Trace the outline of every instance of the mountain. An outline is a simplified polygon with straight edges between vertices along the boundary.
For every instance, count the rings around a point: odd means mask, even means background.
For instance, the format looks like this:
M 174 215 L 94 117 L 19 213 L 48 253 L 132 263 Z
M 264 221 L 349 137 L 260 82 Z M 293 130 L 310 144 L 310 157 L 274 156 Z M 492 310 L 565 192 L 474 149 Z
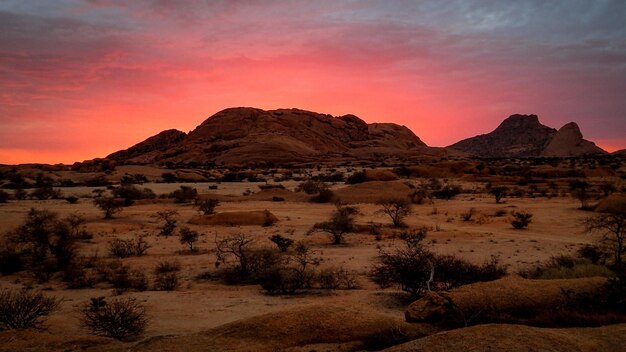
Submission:
M 382 160 L 391 156 L 434 155 L 442 155 L 446 153 L 442 148 L 429 148 L 407 127 L 389 123 L 378 123 L 368 124 L 354 115 L 334 116 L 296 109 L 263 110 L 254 108 L 231 108 L 223 110 L 208 118 L 187 135 L 180 131 L 170 130 L 162 132 L 128 149 L 111 154 L 107 158 L 115 160 L 119 163 L 138 163 L 142 164 L 174 162 L 203 164 L 210 163 L 221 163 L 228 164 L 300 162 L 332 160 L 360 160 L 368 158 Z
M 515 114 L 507 118 L 492 132 L 462 140 L 448 147 L 449 149 L 464 152 L 472 156 L 485 157 L 521 157 L 544 156 L 556 156 L 560 157 L 599 154 L 607 153 L 592 142 L 584 140 L 577 124 L 573 123 L 568 123 L 559 130 L 546 126 L 540 123 L 537 115 L 525 115 Z

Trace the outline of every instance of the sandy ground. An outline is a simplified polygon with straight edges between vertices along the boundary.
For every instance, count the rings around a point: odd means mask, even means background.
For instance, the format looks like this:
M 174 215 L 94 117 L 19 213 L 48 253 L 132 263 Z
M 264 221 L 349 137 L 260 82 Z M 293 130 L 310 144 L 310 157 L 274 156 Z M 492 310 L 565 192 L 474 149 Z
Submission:
M 222 201 L 216 211 L 268 210 L 280 219 L 271 227 L 248 226 L 236 227 L 187 225 L 187 221 L 199 213 L 189 205 L 169 203 L 138 204 L 124 209 L 112 220 L 103 220 L 101 212 L 87 198 L 81 198 L 77 204 L 69 204 L 63 200 L 37 200 L 14 201 L 0 205 L 0 233 L 18 227 L 30 208 L 54 210 L 63 216 L 74 213 L 82 215 L 87 221 L 87 229 L 95 236 L 90 242 L 81 244 L 80 253 L 107 256 L 107 242 L 114 238 L 128 238 L 145 233 L 151 246 L 146 256 L 122 259 L 124 263 L 150 273 L 157 262 L 165 258 L 176 258 L 182 265 L 182 286 L 174 292 L 159 292 L 153 291 L 125 293 L 147 303 L 151 320 L 146 336 L 193 333 L 245 318 L 289 308 L 335 302 L 351 302 L 402 319 L 406 303 L 396 298 L 401 296 L 396 289 L 380 290 L 366 277 L 379 250 L 399 245 L 399 240 L 387 235 L 380 242 L 369 232 L 346 235 L 345 245 L 333 246 L 325 234 L 306 234 L 314 223 L 326 220 L 335 207 L 330 203 L 250 201 L 241 196 L 248 189 L 258 193 L 258 184 L 240 183 L 221 183 L 216 191 L 207 188 L 214 183 L 190 183 L 201 193 L 233 195 L 233 201 Z M 405 223 L 412 228 L 429 227 L 427 241 L 436 252 L 456 255 L 479 264 L 495 255 L 513 272 L 554 255 L 572 253 L 582 244 L 594 242 L 594 238 L 584 232 L 581 220 L 590 214 L 577 209 L 579 202 L 567 197 L 551 198 L 506 198 L 504 204 L 496 204 L 493 197 L 483 194 L 464 194 L 451 201 L 438 200 L 433 204 L 416 205 Z M 285 297 L 264 295 L 259 286 L 230 286 L 214 282 L 204 282 L 193 279 L 201 272 L 215 270 L 214 238 L 233 233 L 244 233 L 256 238 L 259 246 L 272 246 L 267 238 L 273 234 L 279 234 L 307 244 L 322 261 L 322 266 L 343 266 L 359 275 L 361 289 L 307 294 Z M 37 287 L 63 299 L 60 312 L 53 315 L 48 322 L 49 331 L 54 334 L 83 335 L 87 332 L 79 326 L 77 308 L 91 297 L 114 295 L 111 288 L 68 290 L 57 279 L 40 286 L 25 274 L 0 277 L 0 288 L 25 285 Z M 156 212 L 174 208 L 179 214 L 179 225 L 188 226 L 204 234 L 198 244 L 199 254 L 187 255 L 177 237 L 159 238 Z M 371 204 L 359 204 L 358 224 L 380 224 L 387 234 L 391 232 L 389 218 L 378 212 L 379 206 Z M 515 231 L 509 223 L 510 216 L 494 217 L 498 209 L 530 211 L 534 216 L 528 229 Z M 143 184 L 160 194 L 171 192 L 182 184 Z M 78 187 L 63 189 L 64 194 L 88 195 L 94 188 Z M 473 221 L 463 221 L 459 215 L 471 208 L 477 210 Z M 282 183 L 289 189 L 293 189 L 297 183 Z M 335 189 L 347 186 L 338 184 Z

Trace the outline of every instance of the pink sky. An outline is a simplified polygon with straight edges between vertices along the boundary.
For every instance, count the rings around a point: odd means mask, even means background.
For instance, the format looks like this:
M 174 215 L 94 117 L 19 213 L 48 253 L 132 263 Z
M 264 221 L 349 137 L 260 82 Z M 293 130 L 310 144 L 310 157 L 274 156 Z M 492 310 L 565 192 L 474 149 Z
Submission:
M 247 106 L 270 109 L 295 107 L 335 115 L 354 114 L 369 122 L 392 122 L 405 125 L 430 146 L 445 146 L 467 137 L 491 131 L 505 118 L 514 113 L 538 113 L 541 122 L 556 129 L 570 121 L 578 122 L 586 138 L 610 151 L 626 148 L 626 19 L 626 3 L 619 1 L 574 3 L 570 1 L 555 2 L 449 1 L 222 1 L 172 2 L 160 0 L 117 1 L 97 0 L 22 1 L 10 0 L 0 4 L 0 163 L 69 163 L 102 156 L 128 147 L 165 129 L 174 128 L 187 132 L 218 111 L 228 107 Z

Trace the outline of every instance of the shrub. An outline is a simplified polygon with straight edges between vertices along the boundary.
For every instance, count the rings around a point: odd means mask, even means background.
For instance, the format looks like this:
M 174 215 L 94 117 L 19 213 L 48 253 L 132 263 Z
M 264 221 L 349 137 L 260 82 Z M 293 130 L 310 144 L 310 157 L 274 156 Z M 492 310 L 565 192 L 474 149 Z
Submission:
M 585 245 L 580 248 L 577 252 L 579 256 L 588 260 L 593 264 L 604 264 L 607 258 L 607 254 L 605 250 L 597 246 L 591 245 Z
M 86 237 L 88 235 L 82 226 L 84 220 L 80 217 L 71 215 L 64 219 L 59 219 L 58 214 L 47 210 L 41 210 L 31 209 L 28 213 L 25 222 L 8 236 L 10 241 L 7 246 L 22 256 L 22 260 L 36 272 L 43 268 L 48 272 L 53 272 L 65 268 L 74 258 L 76 250 L 75 244 L 77 239 Z
M 56 190 L 51 187 L 41 187 L 32 191 L 30 195 L 33 199 L 34 198 L 41 200 L 53 199 L 57 199 L 61 197 L 61 194 L 59 190 Z
M 533 214 L 525 212 L 519 212 L 515 211 L 512 213 L 513 219 L 510 224 L 516 229 L 523 229 L 527 227 L 531 222 L 531 217 L 532 219 Z
M 23 270 L 24 266 L 24 262 L 22 258 L 22 254 L 17 250 L 14 244 L 8 243 L 4 243 L 0 249 L 0 274 L 7 275 L 15 273 Z
M 457 185 L 452 185 L 446 184 L 446 185 L 441 188 L 441 189 L 433 191 L 432 194 L 435 198 L 449 200 L 453 198 L 457 195 L 461 193 L 461 187 Z
M 314 224 L 314 225 L 311 231 L 318 231 L 328 233 L 332 238 L 333 244 L 341 244 L 345 235 L 346 234 L 354 231 L 354 218 L 358 212 L 358 208 L 349 206 L 343 206 L 340 204 L 336 204 L 336 209 L 332 214 L 330 220 Z
M 261 277 L 260 283 L 263 289 L 269 294 L 294 294 L 301 289 L 311 287 L 311 283 L 315 276 L 315 272 L 309 267 L 318 265 L 320 260 L 312 255 L 312 253 L 304 244 L 299 244 L 295 249 L 294 253 L 286 261 L 276 260 L 266 265 L 267 269 Z
M 156 290 L 167 291 L 171 291 L 176 289 L 179 285 L 179 280 L 178 273 L 180 270 L 180 263 L 176 261 L 163 261 L 157 264 L 154 270 L 155 276 L 155 280 L 154 285 Z
M 145 241 L 144 236 L 140 236 L 134 239 L 122 240 L 124 239 L 115 239 L 109 242 L 109 251 L 111 255 L 116 257 L 123 258 L 134 256 L 142 256 L 151 246 Z
M 180 189 L 176 190 L 169 194 L 169 198 L 174 198 L 176 203 L 189 203 L 195 201 L 198 195 L 197 190 L 188 186 L 180 186 Z
M 365 171 L 357 171 L 359 172 L 355 172 L 349 176 L 346 180 L 346 184 L 357 184 L 362 183 L 367 181 L 367 176 Z
M 178 212 L 175 210 L 167 210 L 165 211 L 157 212 L 157 219 L 163 222 L 161 226 L 160 235 L 167 237 L 173 234 L 176 228 Z
M 286 252 L 288 249 L 294 242 L 293 240 L 285 237 L 279 234 L 275 234 L 269 238 L 279 249 L 282 252 Z
M 104 212 L 104 219 L 112 219 L 114 214 L 120 212 L 125 204 L 123 200 L 117 199 L 113 197 L 105 196 L 99 196 L 94 199 L 94 204 Z
M 205 199 L 207 200 L 196 199 L 195 202 L 195 206 L 198 210 L 200 212 L 204 215 L 209 215 L 214 214 L 215 210 L 215 209 L 219 204 L 219 200 L 215 199 Z
M 383 208 L 377 211 L 386 215 L 390 217 L 394 227 L 401 227 L 405 226 L 404 222 L 404 218 L 410 214 L 411 210 L 411 203 L 407 199 L 401 198 L 390 198 L 386 199 L 383 199 L 375 203 Z
M 124 340 L 142 335 L 147 325 L 148 321 L 145 307 L 134 298 L 118 298 L 107 302 L 103 296 L 96 298 L 91 298 L 91 302 L 83 306 L 81 310 L 82 316 L 82 322 L 92 334 L 110 337 L 120 340 Z
M 495 198 L 495 200 L 497 204 L 501 203 L 503 197 L 505 197 L 509 189 L 505 186 L 496 186 L 490 188 L 489 191 Z
M 354 289 L 358 288 L 358 283 L 355 275 L 342 267 L 329 267 L 321 270 L 318 274 L 316 278 L 318 284 L 321 289 L 333 290 L 338 289 Z
M 66 197 L 65 200 L 70 204 L 76 204 L 79 199 L 78 197 L 74 196 L 68 196 L 70 197 Z
M 195 251 L 194 244 L 198 241 L 199 235 L 200 234 L 196 231 L 192 230 L 188 228 L 181 228 L 180 231 L 180 243 L 189 246 L 189 250 L 193 252 Z
M 26 290 L 5 289 L 0 292 L 0 331 L 5 330 L 28 328 L 37 328 L 41 326 L 47 317 L 49 315 L 58 309 L 60 301 L 54 298 L 48 297 L 39 292 Z
M 323 183 L 323 182 L 310 179 L 300 184 L 296 187 L 296 191 L 299 192 L 303 192 L 310 195 L 314 194 L 319 193 L 321 189 L 324 189 L 328 187 Z
M 128 266 L 124 265 L 119 261 L 109 261 L 111 262 L 102 263 L 97 269 L 103 281 L 109 282 L 119 292 L 131 289 L 131 290 L 144 291 L 148 289 L 148 281 L 144 272 L 139 270 L 133 269 Z
M 157 198 L 155 194 L 151 189 L 147 188 L 140 189 L 140 188 L 134 185 L 126 184 L 119 187 L 112 189 L 112 193 L 115 198 L 120 198 L 132 200 L 152 199 Z
M 404 233 L 401 237 L 406 245 L 391 252 L 387 252 L 381 249 L 377 259 L 378 263 L 374 267 L 371 273 L 372 280 L 383 288 L 396 284 L 400 285 L 401 289 L 416 296 L 421 296 L 425 290 L 445 290 L 462 285 L 480 281 L 487 281 L 494 280 L 506 274 L 506 270 L 500 265 L 494 256 L 491 261 L 481 266 L 478 266 L 452 256 L 439 256 L 426 249 L 422 243 L 425 236 L 425 231 Z
M 331 190 L 327 188 L 322 188 L 324 189 L 320 189 L 318 194 L 310 198 L 311 201 L 317 203 L 328 203 L 334 200 L 335 196 L 334 192 Z

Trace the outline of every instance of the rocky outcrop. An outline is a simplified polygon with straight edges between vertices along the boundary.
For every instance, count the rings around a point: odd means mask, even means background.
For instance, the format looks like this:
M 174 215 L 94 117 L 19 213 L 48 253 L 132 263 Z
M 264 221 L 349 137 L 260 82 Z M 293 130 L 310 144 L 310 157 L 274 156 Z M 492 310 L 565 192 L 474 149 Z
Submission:
M 483 319 L 488 320 L 494 316 L 508 316 L 512 318 L 526 318 L 544 310 L 563 304 L 566 298 L 562 290 L 575 293 L 589 293 L 598 289 L 606 282 L 606 278 L 594 278 L 543 280 L 530 280 L 515 276 L 489 282 L 482 282 L 460 287 L 447 292 L 432 292 L 411 304 L 406 310 L 405 315 L 406 320 L 410 322 L 423 322 L 444 320 L 462 324 L 471 318 L 479 321 Z
M 384 158 L 388 156 L 396 156 L 416 154 L 441 154 L 446 152 L 441 149 L 429 148 L 410 130 L 404 126 L 388 123 L 368 124 L 354 115 L 348 115 L 336 117 L 297 109 L 283 109 L 266 111 L 254 108 L 232 108 L 221 111 L 207 119 L 187 135 L 173 134 L 174 140 L 164 143 L 159 143 L 168 131 L 162 133 L 124 151 L 115 153 L 108 157 L 123 163 L 157 163 L 174 162 L 206 164 L 210 163 L 239 164 L 243 163 L 292 162 L 300 162 L 336 159 Z
M 541 153 L 542 156 L 555 156 L 559 157 L 570 156 L 579 156 L 601 154 L 606 154 L 606 151 L 603 150 L 595 145 L 595 143 L 588 141 L 584 139 L 579 127 L 576 123 L 570 122 L 556 132 L 548 144 Z
M 491 158 L 522 157 L 548 156 L 553 157 L 583 156 L 584 155 L 603 154 L 607 153 L 592 142 L 584 140 L 577 124 L 572 122 L 565 125 L 558 131 L 540 123 L 537 115 L 523 115 L 515 114 L 506 119 L 492 132 L 463 140 L 447 147 L 453 150 L 464 152 L 472 156 Z

